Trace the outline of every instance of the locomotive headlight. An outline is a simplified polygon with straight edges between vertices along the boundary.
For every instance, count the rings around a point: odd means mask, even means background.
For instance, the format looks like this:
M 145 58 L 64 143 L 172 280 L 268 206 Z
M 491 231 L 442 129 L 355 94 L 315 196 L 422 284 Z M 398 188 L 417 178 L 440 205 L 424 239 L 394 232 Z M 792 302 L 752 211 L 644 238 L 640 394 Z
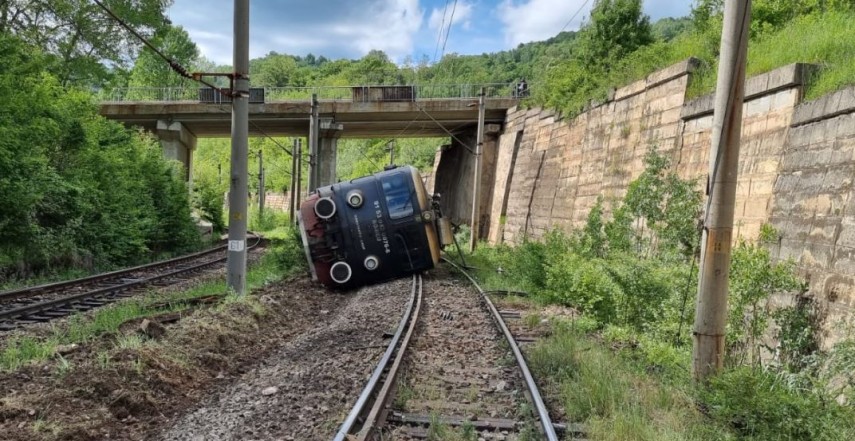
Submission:
M 343 284 L 349 281 L 352 275 L 352 271 L 350 266 L 346 262 L 340 261 L 333 264 L 330 269 L 330 275 L 332 280 L 340 284 Z
M 379 259 L 375 256 L 372 255 L 365 258 L 364 263 L 365 268 L 370 271 L 372 271 L 378 268 L 379 266 Z
M 350 206 L 354 208 L 358 208 L 362 206 L 364 199 L 361 191 L 357 190 L 353 190 L 347 194 L 347 201 Z
M 336 205 L 332 198 L 328 197 L 322 197 L 315 202 L 314 209 L 315 212 L 318 217 L 326 220 L 331 218 L 335 214 L 336 210 Z

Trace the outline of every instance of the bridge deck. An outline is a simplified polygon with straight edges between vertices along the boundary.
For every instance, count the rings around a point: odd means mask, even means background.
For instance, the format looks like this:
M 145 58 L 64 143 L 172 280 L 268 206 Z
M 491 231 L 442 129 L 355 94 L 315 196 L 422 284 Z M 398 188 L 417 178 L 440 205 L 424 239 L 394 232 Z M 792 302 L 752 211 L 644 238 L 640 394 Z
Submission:
M 368 102 L 322 101 L 318 104 L 320 118 L 332 118 L 345 126 L 341 136 L 353 138 L 386 137 L 434 137 L 447 136 L 446 130 L 452 133 L 473 127 L 477 121 L 477 98 L 423 100 L 404 102 Z M 197 137 L 226 137 L 230 135 L 231 117 L 231 108 L 229 104 L 212 104 L 195 101 L 165 101 L 161 102 L 106 102 L 101 104 L 100 113 L 107 118 L 154 131 L 158 120 L 164 120 L 180 122 Z M 311 108 L 310 101 L 300 100 L 249 105 L 251 136 L 304 136 L 308 134 Z M 486 98 L 486 123 L 502 123 L 508 109 L 518 104 L 518 98 Z

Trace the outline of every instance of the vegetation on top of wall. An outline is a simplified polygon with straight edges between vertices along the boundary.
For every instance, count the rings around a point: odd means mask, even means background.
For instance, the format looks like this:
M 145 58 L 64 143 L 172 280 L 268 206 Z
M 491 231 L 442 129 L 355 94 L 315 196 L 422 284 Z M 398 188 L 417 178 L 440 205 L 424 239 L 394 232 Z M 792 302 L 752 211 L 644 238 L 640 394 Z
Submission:
M 720 39 L 723 4 L 721 0 L 698 0 L 694 6 L 690 24 L 679 23 L 680 34 L 666 33 L 660 28 L 657 40 L 640 45 L 633 44 L 637 49 L 612 57 L 603 51 L 598 63 L 583 62 L 585 51 L 581 44 L 573 46 L 569 57 L 548 65 L 537 77 L 543 87 L 533 88 L 532 101 L 537 104 L 560 109 L 572 115 L 582 110 L 591 100 L 603 101 L 611 88 L 620 87 L 667 66 L 690 57 L 697 57 L 703 62 L 693 76 L 688 95 L 692 97 L 711 92 L 715 86 Z M 855 61 L 855 31 L 851 25 L 855 18 L 855 3 L 847 0 L 792 2 L 773 0 L 754 0 L 746 75 L 757 75 L 791 63 L 802 62 L 819 64 L 821 69 L 809 80 L 806 97 L 815 98 L 855 82 Z M 618 27 L 635 22 L 638 34 L 646 26 L 640 11 L 634 16 L 611 14 L 593 14 L 591 22 L 580 30 L 580 41 L 594 41 L 608 48 L 615 44 L 608 39 L 598 39 L 592 30 L 604 26 L 597 21 L 604 21 Z M 609 9 L 622 2 L 596 2 L 596 8 Z

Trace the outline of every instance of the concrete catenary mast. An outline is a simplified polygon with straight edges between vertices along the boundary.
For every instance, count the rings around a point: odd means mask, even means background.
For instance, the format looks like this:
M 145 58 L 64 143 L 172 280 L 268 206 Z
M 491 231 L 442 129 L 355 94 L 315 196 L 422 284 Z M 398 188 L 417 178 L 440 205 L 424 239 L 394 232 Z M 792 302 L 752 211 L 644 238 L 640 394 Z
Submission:
M 699 381 L 704 381 L 721 370 L 723 363 L 729 275 L 741 131 L 744 94 L 745 70 L 750 19 L 751 0 L 726 0 L 715 102 L 710 157 L 710 167 L 707 192 L 708 198 L 705 213 L 696 314 L 693 336 L 693 377 Z
M 227 272 L 227 284 L 229 289 L 239 295 L 245 294 L 246 286 L 246 241 L 248 192 L 248 111 L 249 89 L 249 0 L 234 0 L 234 73 L 232 97 L 232 134 L 229 209 Z

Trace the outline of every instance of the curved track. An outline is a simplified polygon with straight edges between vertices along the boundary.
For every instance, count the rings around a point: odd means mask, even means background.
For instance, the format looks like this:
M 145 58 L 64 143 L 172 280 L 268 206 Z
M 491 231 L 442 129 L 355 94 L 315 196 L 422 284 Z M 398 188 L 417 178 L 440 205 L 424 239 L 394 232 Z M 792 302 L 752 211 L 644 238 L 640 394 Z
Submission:
M 479 439 L 521 439 L 521 431 L 534 430 L 532 418 L 538 420 L 540 436 L 550 441 L 559 439 L 546 407 L 518 346 L 498 310 L 473 279 L 460 268 L 446 261 L 467 276 L 478 291 L 477 298 L 472 298 L 472 291 L 443 280 L 433 280 L 428 283 L 427 294 L 423 296 L 421 277 L 414 277 L 413 298 L 393 339 L 361 395 L 337 434 L 335 440 L 413 439 L 431 435 L 455 426 L 478 432 Z M 511 353 L 516 369 L 502 365 Z M 519 411 L 522 399 L 532 411 Z M 404 412 L 402 406 L 417 412 Z
M 42 322 L 95 308 L 134 294 L 141 288 L 152 286 L 165 286 L 184 280 L 188 276 L 226 261 L 225 245 L 213 249 L 187 255 L 172 259 L 78 279 L 12 290 L 0 293 L 0 331 L 8 331 L 23 325 Z M 258 236 L 256 242 L 248 249 L 255 248 L 262 240 Z

